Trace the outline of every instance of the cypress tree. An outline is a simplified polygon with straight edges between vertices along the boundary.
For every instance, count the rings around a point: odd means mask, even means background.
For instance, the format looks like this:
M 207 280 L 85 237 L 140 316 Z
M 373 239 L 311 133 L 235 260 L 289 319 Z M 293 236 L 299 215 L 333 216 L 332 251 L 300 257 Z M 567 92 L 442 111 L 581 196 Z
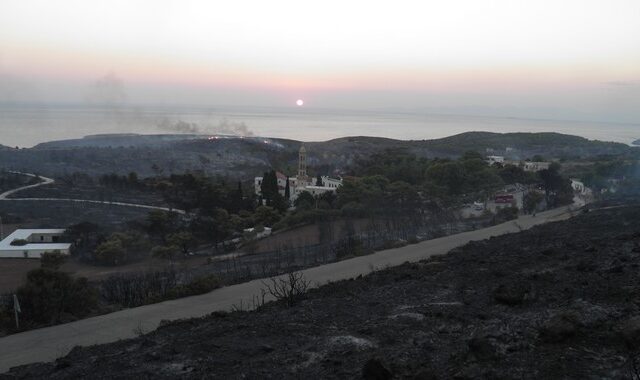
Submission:
M 290 185 L 289 178 L 288 176 L 286 180 L 285 191 L 285 198 L 288 202 L 290 199 Z
M 233 212 L 237 212 L 244 208 L 244 199 L 241 181 L 238 181 L 238 186 L 236 190 L 233 194 L 232 205 L 232 210 Z
M 272 202 L 278 192 L 277 177 L 276 172 L 273 170 L 270 171 L 265 173 L 264 172 L 263 181 L 261 185 L 261 190 L 263 198 L 267 201 L 267 205 L 271 205 Z

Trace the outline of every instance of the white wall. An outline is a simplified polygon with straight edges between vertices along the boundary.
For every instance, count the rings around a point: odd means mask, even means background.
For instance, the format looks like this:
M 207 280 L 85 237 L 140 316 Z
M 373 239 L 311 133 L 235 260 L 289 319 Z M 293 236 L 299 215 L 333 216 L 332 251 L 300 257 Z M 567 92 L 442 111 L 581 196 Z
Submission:
M 23 258 L 36 259 L 40 259 L 42 255 L 46 252 L 51 252 L 51 250 L 37 249 L 26 249 L 24 250 L 0 250 L 0 258 Z M 69 249 L 57 249 L 63 254 L 68 255 L 70 254 Z M 25 257 L 25 252 L 27 253 Z

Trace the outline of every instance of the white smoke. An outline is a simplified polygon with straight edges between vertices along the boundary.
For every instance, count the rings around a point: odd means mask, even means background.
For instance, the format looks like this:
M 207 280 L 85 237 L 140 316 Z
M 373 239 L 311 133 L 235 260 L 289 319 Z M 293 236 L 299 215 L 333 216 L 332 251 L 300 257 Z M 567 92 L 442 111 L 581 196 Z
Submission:
M 182 120 L 173 121 L 168 118 L 163 118 L 157 125 L 159 130 L 170 132 L 195 134 L 212 135 L 217 134 L 250 137 L 255 135 L 247 126 L 244 122 L 239 122 L 231 121 L 226 118 L 224 118 L 216 124 L 189 122 Z

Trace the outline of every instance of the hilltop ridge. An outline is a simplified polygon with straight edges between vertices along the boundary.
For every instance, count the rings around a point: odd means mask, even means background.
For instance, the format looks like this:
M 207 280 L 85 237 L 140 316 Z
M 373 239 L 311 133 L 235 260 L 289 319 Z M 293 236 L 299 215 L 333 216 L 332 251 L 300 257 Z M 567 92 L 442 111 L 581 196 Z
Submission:
M 294 167 L 300 145 L 304 143 L 309 149 L 308 159 L 310 166 L 320 167 L 327 173 L 340 171 L 357 160 L 388 149 L 403 149 L 420 157 L 455 158 L 472 149 L 484 154 L 506 155 L 515 159 L 523 159 L 537 155 L 548 157 L 570 158 L 629 153 L 637 149 L 624 144 L 591 140 L 580 137 L 555 133 L 510 133 L 468 132 L 440 139 L 428 140 L 397 140 L 379 137 L 357 136 L 338 138 L 327 141 L 305 142 L 288 139 L 247 136 L 176 134 L 146 135 L 103 135 L 44 143 L 33 148 L 16 150 L 1 150 L 0 163 L 3 167 L 54 175 L 78 171 L 90 174 L 102 174 L 114 172 L 124 174 L 134 171 L 143 176 L 154 175 L 152 167 L 159 168 L 166 173 L 173 173 L 200 170 L 210 175 L 219 175 L 237 178 L 253 177 L 270 168 L 279 168 L 283 170 Z

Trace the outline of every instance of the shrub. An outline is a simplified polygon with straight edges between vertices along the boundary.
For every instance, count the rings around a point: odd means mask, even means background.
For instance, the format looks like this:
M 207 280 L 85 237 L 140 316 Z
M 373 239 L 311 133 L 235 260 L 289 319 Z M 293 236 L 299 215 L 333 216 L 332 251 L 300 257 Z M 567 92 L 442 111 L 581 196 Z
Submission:
M 517 219 L 519 211 L 517 207 L 504 207 L 506 208 L 501 208 L 497 210 L 495 217 L 495 222 L 498 223 L 502 223 L 511 220 Z
M 28 242 L 28 241 L 24 239 L 14 239 L 10 244 L 10 245 L 15 246 L 23 246 L 29 243 Z
M 160 301 L 167 298 L 167 294 L 178 285 L 180 275 L 172 268 L 159 271 L 121 274 L 112 275 L 100 283 L 100 290 L 102 298 L 109 303 L 121 305 L 125 307 L 133 307 L 143 305 L 156 300 Z
M 348 238 L 344 239 L 336 244 L 333 248 L 335 254 L 337 259 L 339 260 L 355 256 L 359 256 L 364 254 L 364 248 L 361 240 L 353 236 L 349 236 Z
M 180 285 L 171 290 L 166 297 L 171 299 L 191 296 L 195 295 L 204 294 L 209 292 L 220 287 L 221 283 L 220 279 L 215 275 L 209 275 L 205 276 L 199 277 L 189 283 L 185 285 Z
M 310 285 L 309 281 L 305 279 L 303 273 L 299 272 L 291 272 L 285 276 L 273 278 L 271 278 L 267 281 L 263 281 L 263 285 L 265 286 L 264 292 L 274 297 L 276 300 L 285 302 L 287 306 L 294 306 L 306 293 Z

